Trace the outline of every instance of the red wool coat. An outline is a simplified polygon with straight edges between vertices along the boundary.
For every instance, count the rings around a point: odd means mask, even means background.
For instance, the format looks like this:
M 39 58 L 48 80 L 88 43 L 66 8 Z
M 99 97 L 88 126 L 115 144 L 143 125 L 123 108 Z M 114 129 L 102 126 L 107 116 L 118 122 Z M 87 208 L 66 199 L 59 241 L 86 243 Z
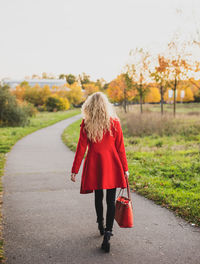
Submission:
M 115 128 L 111 125 L 113 136 L 111 136 L 109 132 L 104 133 L 101 141 L 95 143 L 90 141 L 87 137 L 86 132 L 84 128 L 84 121 L 83 119 L 80 125 L 80 134 L 75 156 L 71 172 L 77 174 L 79 170 L 82 161 L 88 145 L 88 150 L 84 162 L 82 174 L 80 193 L 84 194 L 93 192 L 93 190 L 100 189 L 125 188 L 127 187 L 124 175 L 124 171 L 128 171 L 128 167 L 125 150 L 122 130 L 119 121 L 113 119 Z

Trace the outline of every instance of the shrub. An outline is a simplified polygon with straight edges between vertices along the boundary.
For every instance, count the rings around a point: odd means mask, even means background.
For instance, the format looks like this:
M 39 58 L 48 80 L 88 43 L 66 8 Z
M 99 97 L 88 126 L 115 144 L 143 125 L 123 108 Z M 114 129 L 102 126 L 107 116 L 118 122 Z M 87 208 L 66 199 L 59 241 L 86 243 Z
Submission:
M 70 106 L 69 102 L 67 98 L 59 98 L 60 102 L 60 110 L 67 110 L 71 107 Z
M 1 125 L 12 126 L 23 126 L 29 123 L 28 117 L 31 115 L 30 106 L 22 106 L 17 103 L 16 97 L 11 94 L 8 86 L 0 86 L 0 121 Z
M 69 109 L 70 105 L 68 99 L 66 98 L 62 98 L 55 95 L 53 96 L 48 97 L 48 98 L 46 102 L 46 107 L 47 111 L 51 111 L 49 112 L 56 111 L 65 110 Z
M 51 112 L 59 110 L 58 107 L 59 109 L 59 99 L 55 97 L 48 97 L 47 101 L 46 102 L 46 107 L 47 111 L 50 111 Z
M 31 103 L 35 106 L 44 105 L 47 99 L 50 95 L 51 93 L 50 89 L 48 85 L 43 86 L 45 87 L 40 87 L 40 86 L 36 84 L 35 86 L 31 87 L 29 85 L 24 88 L 26 88 L 25 90 L 24 97 L 23 99 Z
M 197 94 L 194 95 L 194 101 L 196 102 L 200 102 L 200 89 Z
M 75 105 L 79 105 L 80 103 L 84 101 L 84 98 L 82 90 L 80 86 L 76 81 L 75 83 L 74 83 L 67 88 L 71 89 L 66 93 L 67 98 L 71 104 Z
M 35 108 L 33 104 L 29 103 L 25 103 L 24 108 L 24 109 L 28 115 L 28 116 L 32 117 L 36 116 L 37 112 L 38 112 L 36 108 Z
M 5 108 L 3 112 L 2 119 L 2 121 L 3 125 L 10 126 L 24 126 L 28 124 L 29 122 L 28 117 L 29 117 L 28 113 L 27 113 L 25 108 L 14 104 L 8 104 Z
M 39 105 L 38 107 L 37 105 L 37 109 L 39 112 L 43 112 L 46 111 L 46 106 L 44 105 Z

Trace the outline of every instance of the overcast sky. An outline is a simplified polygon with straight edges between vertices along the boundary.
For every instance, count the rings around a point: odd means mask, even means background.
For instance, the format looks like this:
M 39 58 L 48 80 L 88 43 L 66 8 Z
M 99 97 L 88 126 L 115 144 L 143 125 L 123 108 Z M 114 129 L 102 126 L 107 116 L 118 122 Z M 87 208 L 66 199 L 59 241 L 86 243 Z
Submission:
M 103 77 L 107 82 L 116 77 L 120 72 L 127 60 L 128 56 L 130 50 L 139 47 L 149 48 L 155 53 L 160 52 L 171 39 L 175 31 L 182 31 L 183 35 L 190 34 L 195 31 L 196 26 L 199 22 L 194 20 L 200 17 L 200 0 L 137 0 L 0 0 L 0 79 L 7 77 L 14 78 L 22 78 L 28 75 L 37 74 L 41 75 L 42 72 L 52 73 L 56 75 L 63 73 L 67 74 L 71 73 L 77 75 L 83 72 L 90 74 L 93 80 Z

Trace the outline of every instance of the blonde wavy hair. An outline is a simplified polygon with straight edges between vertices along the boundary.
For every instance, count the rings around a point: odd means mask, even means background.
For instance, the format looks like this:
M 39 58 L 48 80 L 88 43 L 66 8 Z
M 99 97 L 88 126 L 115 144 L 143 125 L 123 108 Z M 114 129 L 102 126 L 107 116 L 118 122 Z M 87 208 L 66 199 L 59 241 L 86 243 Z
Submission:
M 120 121 L 116 113 L 114 108 L 110 102 L 105 94 L 101 92 L 96 92 L 89 96 L 84 103 L 81 110 L 85 125 L 85 129 L 88 137 L 90 141 L 95 142 L 101 141 L 103 137 L 103 133 L 109 131 L 112 136 L 111 123 L 115 124 L 113 123 L 113 119 Z

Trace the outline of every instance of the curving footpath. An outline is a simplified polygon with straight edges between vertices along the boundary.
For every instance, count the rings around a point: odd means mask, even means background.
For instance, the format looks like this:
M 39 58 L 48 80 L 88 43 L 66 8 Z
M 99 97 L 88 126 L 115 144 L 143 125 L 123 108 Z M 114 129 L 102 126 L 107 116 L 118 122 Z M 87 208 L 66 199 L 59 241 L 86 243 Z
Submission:
M 70 180 L 70 172 L 74 155 L 62 142 L 61 135 L 65 127 L 81 117 L 78 115 L 33 133 L 19 140 L 8 155 L 3 183 L 4 191 L 3 199 L 4 245 L 7 264 L 96 264 L 101 263 L 134 264 L 200 264 L 200 228 L 193 227 L 166 209 L 156 205 L 151 201 L 132 192 L 135 217 L 135 227 L 131 229 L 120 229 L 115 222 L 114 226 L 114 235 L 111 239 L 111 251 L 109 255 L 99 250 L 102 239 L 98 233 L 94 205 L 94 194 L 79 194 L 82 167 L 79 173 L 78 181 L 74 184 Z

